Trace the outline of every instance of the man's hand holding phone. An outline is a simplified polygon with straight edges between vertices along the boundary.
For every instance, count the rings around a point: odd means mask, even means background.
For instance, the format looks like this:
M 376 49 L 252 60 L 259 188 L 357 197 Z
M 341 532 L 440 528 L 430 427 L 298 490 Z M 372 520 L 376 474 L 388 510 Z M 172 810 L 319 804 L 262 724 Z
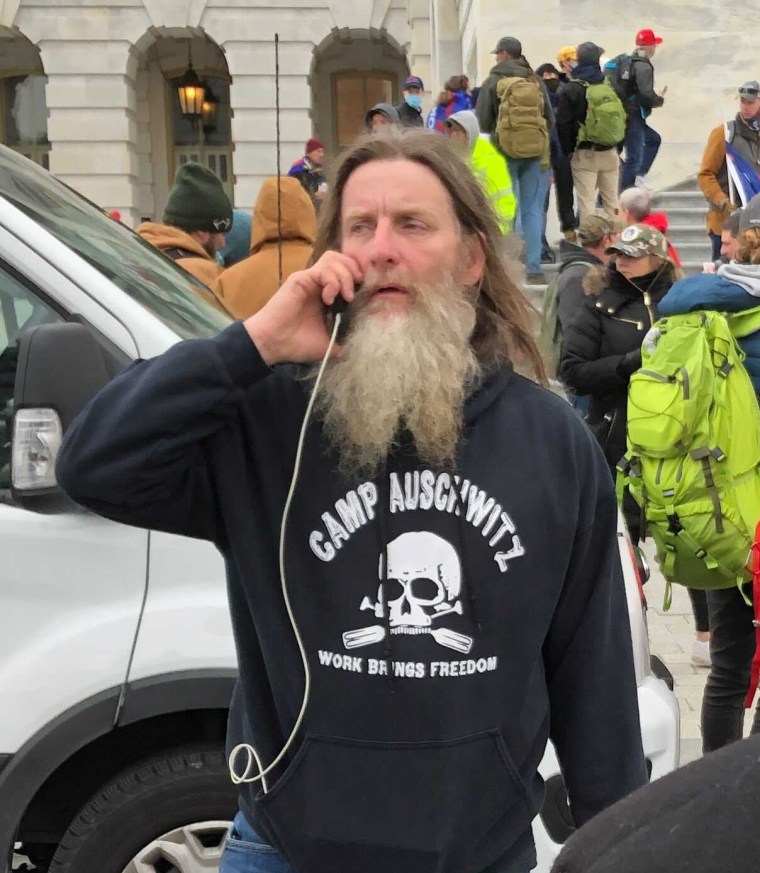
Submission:
M 283 362 L 310 363 L 320 360 L 328 348 L 330 337 L 325 320 L 325 307 L 329 307 L 339 295 L 349 302 L 354 298 L 354 287 L 363 280 L 363 272 L 355 259 L 336 251 L 327 251 L 311 268 L 291 274 L 276 293 L 260 311 L 246 320 L 244 326 L 265 362 L 270 365 Z M 333 355 L 340 350 L 334 349 Z

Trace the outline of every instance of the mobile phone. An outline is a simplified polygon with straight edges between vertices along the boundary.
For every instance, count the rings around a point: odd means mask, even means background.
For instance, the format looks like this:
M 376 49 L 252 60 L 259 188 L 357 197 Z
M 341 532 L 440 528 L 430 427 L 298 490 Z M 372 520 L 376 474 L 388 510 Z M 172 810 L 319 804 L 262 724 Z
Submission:
M 326 319 L 328 330 L 331 334 L 333 329 L 336 316 L 340 313 L 341 317 L 340 325 L 336 339 L 339 343 L 344 341 L 349 329 L 350 323 L 351 307 L 349 303 L 343 296 L 339 294 L 327 309 L 327 315 Z M 359 285 L 354 285 L 354 292 L 358 291 Z

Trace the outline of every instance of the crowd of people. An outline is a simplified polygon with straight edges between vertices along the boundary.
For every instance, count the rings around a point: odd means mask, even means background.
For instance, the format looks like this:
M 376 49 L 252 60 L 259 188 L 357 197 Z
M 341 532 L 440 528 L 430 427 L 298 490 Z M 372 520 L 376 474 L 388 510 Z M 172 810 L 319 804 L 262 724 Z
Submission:
M 737 118 L 711 131 L 698 179 L 707 199 L 713 258 L 699 275 L 684 277 L 680 257 L 668 238 L 668 217 L 654 209 L 646 179 L 661 142 L 648 120 L 666 94 L 655 90 L 652 57 L 662 40 L 647 28 L 636 34 L 634 50 L 604 62 L 604 49 L 590 42 L 560 48 L 554 63 L 531 68 L 516 37 L 502 37 L 494 48 L 496 63 L 479 89 L 461 75 L 449 77 L 426 117 L 422 113 L 423 80 L 413 75 L 404 80 L 401 104 L 377 103 L 363 117 L 367 136 L 340 161 L 328 187 L 323 143 L 310 138 L 287 176 L 264 181 L 251 216 L 239 218 L 215 176 L 195 163 L 179 167 L 162 223 L 145 223 L 137 231 L 205 284 L 198 292 L 242 322 L 192 364 L 180 351 L 146 367 L 122 391 L 146 406 L 173 392 L 184 397 L 166 431 L 176 435 L 188 424 L 204 439 L 224 417 L 211 403 L 239 404 L 239 385 L 215 383 L 190 420 L 191 374 L 220 355 L 232 376 L 261 383 L 259 406 L 271 421 L 286 406 L 303 411 L 300 396 L 284 383 L 267 393 L 268 364 L 294 360 L 314 364 L 328 348 L 324 324 L 303 301 L 311 294 L 319 308 L 368 281 L 381 304 L 364 303 L 346 360 L 332 367 L 320 408 L 330 466 L 310 487 L 332 493 L 347 465 L 369 473 L 405 469 L 407 454 L 438 468 L 457 463 L 463 423 L 481 419 L 467 405 L 465 385 L 492 378 L 512 355 L 541 382 L 547 372 L 560 381 L 578 415 L 561 413 L 521 387 L 517 393 L 520 417 L 541 424 L 530 447 L 550 473 L 555 453 L 572 455 L 590 478 L 577 481 L 579 506 L 610 505 L 614 478 L 631 538 L 638 543 L 652 526 L 665 525 L 665 551 L 685 531 L 672 505 L 666 523 L 649 515 L 657 496 L 645 489 L 630 435 L 631 388 L 663 339 L 662 320 L 706 312 L 751 313 L 760 303 L 760 181 L 755 179 L 760 161 L 760 85 L 752 80 L 740 86 Z M 701 710 L 705 753 L 739 740 L 756 639 L 753 608 L 740 584 L 692 587 L 682 574 L 692 600 L 696 630 L 692 662 L 710 669 Z M 598 639 L 582 621 L 602 588 L 613 601 L 614 578 L 605 554 L 576 556 L 577 538 L 604 538 L 593 510 L 577 530 L 568 531 L 565 567 L 578 558 L 597 590 L 540 629 L 545 670 L 558 668 L 578 627 L 586 629 L 595 664 L 614 638 L 615 661 L 627 669 L 622 601 L 604 615 L 619 629 Z M 583 729 L 592 710 L 625 744 L 592 800 L 584 777 L 570 768 L 572 807 L 579 823 L 645 781 L 639 742 L 630 736 L 633 687 L 625 680 L 616 693 L 596 682 L 601 708 L 584 696 Z M 563 238 L 559 242 L 560 267 L 545 296 L 543 359 L 528 325 L 527 305 L 502 268 L 499 241 L 513 231 L 521 235 L 528 284 L 544 283 L 546 210 L 552 177 Z M 114 388 L 65 446 L 63 467 L 74 490 L 79 472 L 117 445 L 136 472 L 147 460 L 124 443 L 135 415 Z M 226 538 L 230 521 L 219 514 L 218 494 L 207 491 L 200 535 L 218 539 L 229 553 L 266 577 L 272 572 Z M 740 367 L 760 395 L 760 320 L 735 336 L 740 350 L 721 376 Z M 254 685 L 262 665 L 245 645 L 263 631 L 249 627 L 244 580 L 237 575 L 237 642 Z M 550 705 L 562 714 L 554 728 L 563 764 L 589 751 L 588 739 L 563 737 L 572 703 L 555 687 Z M 725 444 L 690 460 L 703 465 L 717 530 L 723 534 L 722 477 L 708 466 L 732 450 Z M 400 306 L 421 312 L 413 334 L 375 327 L 371 314 Z M 152 507 L 139 508 L 138 493 L 119 513 L 132 523 L 169 525 Z M 246 453 L 240 461 L 272 497 L 285 484 Z M 267 826 L 252 795 L 235 823 L 240 835 Z M 268 444 L 294 445 L 294 415 L 281 434 L 263 424 L 257 437 Z M 547 415 L 571 443 L 544 451 Z M 506 852 L 520 868 L 529 869 L 531 854 L 520 836 Z M 681 437 L 658 458 L 657 480 L 683 448 Z M 169 438 L 158 428 L 135 435 L 134 445 L 165 444 Z M 690 535 L 695 557 L 713 572 L 720 564 Z M 511 447 L 498 475 L 521 468 L 507 429 L 503 438 Z M 229 484 L 214 460 L 198 482 Z M 319 553 L 320 532 L 310 549 L 328 563 L 341 547 L 340 539 Z M 429 297 L 431 276 L 444 288 L 447 313 Z M 509 420 L 509 401 L 497 398 L 492 426 Z M 79 502 L 94 501 L 108 482 L 90 478 L 92 493 L 78 493 Z M 457 293 L 477 287 L 483 301 L 459 306 Z M 557 869 L 581 870 L 572 844 Z M 583 437 L 590 432 L 601 449 L 602 473 Z M 284 738 L 276 731 L 263 739 L 272 757 Z M 264 362 L 250 363 L 242 346 L 253 341 Z M 398 214 L 426 233 L 397 231 Z M 239 445 L 228 434 L 213 445 L 219 453 Z M 369 208 L 381 233 L 362 233 Z M 236 739 L 250 740 L 251 725 L 235 723 Z M 355 234 L 342 225 L 352 207 L 358 215 Z M 262 498 L 251 492 L 245 498 L 263 519 Z M 537 762 L 529 754 L 523 779 L 533 781 Z M 187 515 L 170 524 L 176 533 L 192 528 Z M 684 323 L 702 338 L 707 319 Z M 403 283 L 404 270 L 416 276 L 414 295 Z M 691 373 L 688 347 L 676 372 Z M 562 682 L 581 679 L 563 663 Z M 393 131 L 404 127 L 428 131 L 406 135 Z M 335 847 L 335 870 L 346 859 Z M 394 162 L 393 173 L 382 173 L 382 163 Z M 468 593 L 474 611 L 481 592 Z M 374 615 L 384 616 L 381 594 Z M 589 428 L 574 429 L 581 415 Z

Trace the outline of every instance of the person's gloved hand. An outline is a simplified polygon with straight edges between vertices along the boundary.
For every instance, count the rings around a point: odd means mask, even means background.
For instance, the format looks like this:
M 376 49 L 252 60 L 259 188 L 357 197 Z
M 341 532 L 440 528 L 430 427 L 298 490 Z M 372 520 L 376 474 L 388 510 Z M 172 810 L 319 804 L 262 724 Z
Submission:
M 642 363 L 641 349 L 636 349 L 629 352 L 622 357 L 617 366 L 618 375 L 628 380 L 632 374 L 641 367 Z
M 728 198 L 722 202 L 720 206 L 720 211 L 726 216 L 730 215 L 737 210 L 741 208 L 735 204 Z

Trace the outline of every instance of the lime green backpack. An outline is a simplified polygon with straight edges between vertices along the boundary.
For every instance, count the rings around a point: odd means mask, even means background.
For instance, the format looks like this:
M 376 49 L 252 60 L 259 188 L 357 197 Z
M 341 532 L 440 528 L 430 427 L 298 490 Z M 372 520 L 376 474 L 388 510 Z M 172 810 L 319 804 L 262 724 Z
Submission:
M 751 577 L 746 568 L 760 513 L 760 409 L 735 336 L 745 336 L 760 329 L 760 307 L 733 316 L 714 312 L 695 312 L 660 319 L 646 337 L 642 349 L 642 367 L 630 379 L 627 412 L 627 452 L 617 469 L 619 497 L 626 482 L 656 544 L 658 562 L 667 581 L 666 608 L 671 604 L 670 582 L 708 590 L 740 585 Z

